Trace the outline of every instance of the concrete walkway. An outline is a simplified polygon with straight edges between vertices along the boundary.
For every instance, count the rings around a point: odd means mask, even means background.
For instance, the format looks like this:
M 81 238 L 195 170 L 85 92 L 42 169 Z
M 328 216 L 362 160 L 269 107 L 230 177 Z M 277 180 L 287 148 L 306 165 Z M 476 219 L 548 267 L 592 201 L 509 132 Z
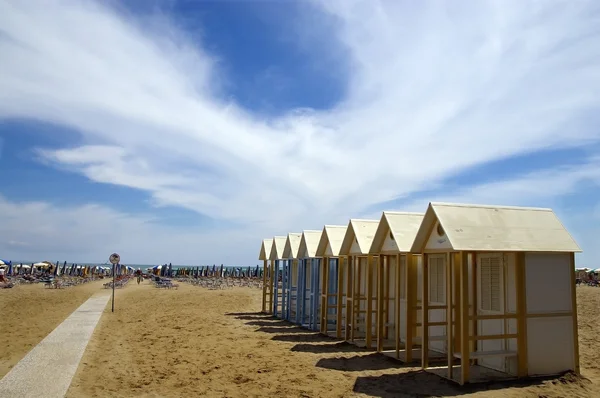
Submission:
M 5 398 L 64 397 L 70 385 L 86 347 L 110 297 L 110 292 L 106 290 L 96 294 L 87 300 L 10 370 L 0 382 L 0 397 Z

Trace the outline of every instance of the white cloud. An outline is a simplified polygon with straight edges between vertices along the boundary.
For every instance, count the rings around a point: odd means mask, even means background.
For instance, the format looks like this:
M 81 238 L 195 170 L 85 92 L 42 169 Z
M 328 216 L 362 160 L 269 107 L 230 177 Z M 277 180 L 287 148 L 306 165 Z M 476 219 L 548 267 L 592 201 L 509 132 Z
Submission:
M 358 214 L 364 207 L 424 188 L 466 168 L 500 158 L 550 147 L 578 146 L 599 138 L 594 118 L 600 96 L 600 60 L 595 3 L 467 2 L 442 5 L 438 2 L 314 1 L 315 7 L 336 35 L 328 46 L 348 58 L 339 60 L 348 71 L 347 95 L 335 108 L 326 111 L 298 110 L 267 120 L 223 99 L 218 54 L 209 54 L 161 16 L 159 24 L 136 21 L 98 2 L 76 0 L 37 2 L 0 0 L 0 51 L 3 55 L 0 77 L 0 118 L 31 118 L 64 125 L 82 132 L 83 146 L 40 152 L 46 160 L 78 172 L 95 181 L 133 187 L 148 192 L 156 205 L 175 205 L 220 218 L 248 223 L 247 239 L 256 242 L 265 233 L 282 234 L 292 229 L 313 228 Z M 510 202 L 521 193 L 513 188 L 503 199 Z
M 63 207 L 50 204 L 42 201 L 18 203 L 0 196 L 0 252 L 6 260 L 36 261 L 44 260 L 77 262 L 90 261 L 104 263 L 112 252 L 119 252 L 124 263 L 158 264 L 168 262 L 179 264 L 239 264 L 243 260 L 247 266 L 255 262 L 255 256 L 240 256 L 239 252 L 258 254 L 258 245 L 254 241 L 247 239 L 249 233 L 244 230 L 230 232 L 225 236 L 188 227 L 175 227 L 162 225 L 151 215 L 131 215 L 116 211 L 107 207 L 93 204 L 75 207 Z

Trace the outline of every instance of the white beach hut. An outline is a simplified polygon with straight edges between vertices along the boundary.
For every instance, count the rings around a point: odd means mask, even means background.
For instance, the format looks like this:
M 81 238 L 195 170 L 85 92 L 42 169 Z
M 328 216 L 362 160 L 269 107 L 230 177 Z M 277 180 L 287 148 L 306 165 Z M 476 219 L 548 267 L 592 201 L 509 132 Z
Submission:
M 273 292 L 272 287 L 273 285 L 269 266 L 270 258 L 271 251 L 273 243 L 273 237 L 268 239 L 263 239 L 261 244 L 261 248 L 259 254 L 259 260 L 263 260 L 263 284 L 262 288 L 263 292 L 262 299 L 262 313 L 272 313 Z
M 379 258 L 378 270 L 377 307 L 377 350 L 396 359 L 409 362 L 416 358 L 420 359 L 420 349 L 414 347 L 420 343 L 419 323 L 421 314 L 419 308 L 422 292 L 418 283 L 421 277 L 421 256 L 410 253 L 414 240 L 423 220 L 424 214 L 420 213 L 384 211 L 381 217 L 369 253 Z
M 344 268 L 344 257 L 339 256 L 341 245 L 348 226 L 325 225 L 316 252 L 316 256 L 322 258 L 321 299 L 320 322 L 320 332 L 324 334 L 329 334 L 338 338 L 342 338 L 343 324 L 343 315 L 345 311 L 346 288 Z
M 574 254 L 581 250 L 551 209 L 435 203 L 430 203 L 411 250 L 423 255 L 423 313 L 430 316 L 423 316 L 422 367 L 461 384 L 498 379 L 557 374 L 571 370 L 579 374 L 579 365 Z M 444 333 L 445 341 L 435 347 L 430 340 L 430 324 L 445 321 Z M 429 348 L 446 353 L 447 363 L 443 368 L 429 368 Z M 431 311 L 431 306 L 445 306 L 446 310 Z
M 341 247 L 339 255 L 347 257 L 348 266 L 345 270 L 344 278 L 347 283 L 346 291 L 345 332 L 345 339 L 359 346 L 371 348 L 373 338 L 376 334 L 376 307 L 375 303 L 377 283 L 377 257 L 368 253 L 380 220 L 350 219 Z

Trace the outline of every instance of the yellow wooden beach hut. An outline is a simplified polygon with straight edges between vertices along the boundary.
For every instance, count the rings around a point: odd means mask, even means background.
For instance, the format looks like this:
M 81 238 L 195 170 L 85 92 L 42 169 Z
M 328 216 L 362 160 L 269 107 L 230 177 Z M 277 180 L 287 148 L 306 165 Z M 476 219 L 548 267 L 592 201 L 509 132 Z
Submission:
M 320 274 L 320 260 L 316 255 L 316 251 L 322 234 L 322 230 L 304 230 L 302 235 L 298 251 L 299 267 L 299 277 L 298 300 L 300 301 L 299 316 L 300 321 L 299 324 L 315 331 L 319 331 L 319 320 L 320 302 L 319 298 Z
M 324 334 L 329 334 L 338 338 L 342 338 L 343 324 L 343 316 L 345 309 L 346 289 L 344 267 L 344 257 L 339 256 L 341 245 L 346 233 L 347 226 L 325 225 L 316 251 L 316 256 L 322 258 L 321 298 L 320 323 L 320 332 Z
M 297 298 L 298 290 L 298 252 L 302 235 L 302 233 L 289 233 L 287 237 L 283 252 L 283 256 L 286 260 L 285 273 L 285 290 L 286 296 L 284 312 L 284 319 L 293 322 L 297 322 L 298 314 L 298 302 Z
M 287 237 L 288 236 L 274 236 L 269 259 L 270 259 L 272 282 L 272 312 L 274 317 L 282 317 L 282 291 L 283 293 L 281 275 L 283 267 L 283 251 Z
M 263 284 L 262 288 L 263 292 L 262 297 L 262 313 L 272 313 L 273 293 L 272 284 L 272 275 L 270 271 L 269 264 L 272 245 L 273 245 L 273 237 L 268 239 L 263 239 L 259 255 L 259 260 L 263 260 Z
M 377 257 L 368 254 L 380 220 L 350 219 L 340 250 L 340 256 L 345 256 L 349 265 L 346 269 L 345 275 L 347 296 L 346 300 L 345 339 L 350 342 L 362 347 L 372 348 L 372 339 L 376 334 L 376 319 Z
M 421 256 L 410 253 L 414 240 L 423 220 L 424 214 L 420 213 L 384 211 L 382 215 L 369 252 L 370 254 L 379 258 L 378 270 L 377 307 L 377 351 L 403 361 L 410 362 L 415 358 L 420 359 L 420 349 L 415 348 L 415 344 L 420 344 L 418 330 L 420 319 L 419 302 L 422 296 L 421 291 L 418 287 L 421 262 Z
M 461 384 L 499 379 L 558 374 L 570 370 L 579 373 L 579 360 L 574 263 L 574 253 L 582 251 L 551 209 L 435 203 L 430 203 L 411 250 L 424 256 L 423 267 L 423 312 L 429 316 L 423 316 L 422 367 Z M 445 341 L 434 348 L 429 335 L 431 322 L 445 321 Z M 447 365 L 440 368 L 429 368 L 428 348 L 446 353 Z M 430 309 L 439 304 L 447 309 L 437 317 Z

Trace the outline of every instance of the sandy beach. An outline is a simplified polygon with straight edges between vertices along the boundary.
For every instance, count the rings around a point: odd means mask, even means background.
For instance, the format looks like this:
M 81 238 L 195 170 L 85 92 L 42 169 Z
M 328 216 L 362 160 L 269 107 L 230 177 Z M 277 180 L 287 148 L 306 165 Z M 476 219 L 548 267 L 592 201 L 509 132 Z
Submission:
M 211 290 L 185 285 L 178 290 L 157 290 L 146 282 L 140 286 L 132 284 L 117 292 L 117 312 L 111 315 L 109 305 L 94 334 L 68 392 L 67 397 L 183 397 L 187 396 L 244 397 L 278 396 L 295 397 L 341 397 L 364 396 L 387 397 L 419 396 L 530 397 L 600 397 L 600 351 L 596 348 L 600 328 L 600 288 L 578 287 L 581 362 L 583 377 L 566 376 L 561 378 L 504 384 L 475 385 L 461 388 L 416 368 L 406 367 L 382 356 L 290 325 L 258 313 L 261 293 L 257 289 L 237 288 L 226 290 Z
M 0 319 L 0 335 L 3 339 L 2 350 L 0 350 L 0 378 L 4 376 L 12 367 L 53 330 L 78 307 L 102 287 L 101 281 L 97 281 L 63 289 L 46 289 L 42 284 L 20 285 L 11 289 L 0 289 L 0 302 L 2 307 Z

